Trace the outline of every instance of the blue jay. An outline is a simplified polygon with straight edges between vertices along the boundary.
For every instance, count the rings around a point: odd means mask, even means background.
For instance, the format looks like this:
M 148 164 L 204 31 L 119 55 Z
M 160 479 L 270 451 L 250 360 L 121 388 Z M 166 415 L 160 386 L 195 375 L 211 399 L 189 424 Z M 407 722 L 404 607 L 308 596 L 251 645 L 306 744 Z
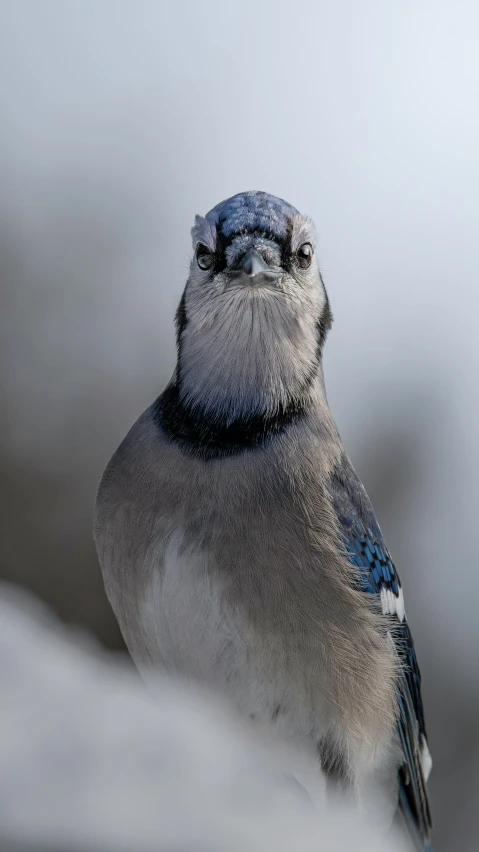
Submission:
M 106 468 L 97 496 L 95 537 L 106 589 L 129 649 L 141 671 L 161 667 L 201 681 L 228 694 L 244 713 L 309 741 L 328 781 L 353 791 L 358 797 L 376 778 L 378 795 L 387 791 L 392 812 L 400 809 L 420 849 L 428 848 L 431 824 L 426 783 L 431 766 L 421 696 L 421 680 L 411 633 L 406 618 L 401 584 L 365 491 L 345 452 L 327 402 L 321 356 L 333 316 L 315 256 L 316 241 L 313 223 L 284 200 L 257 191 L 241 193 L 218 204 L 203 218 L 197 216 L 192 232 L 194 250 L 188 279 L 176 316 L 178 358 L 174 374 L 166 389 L 136 422 Z

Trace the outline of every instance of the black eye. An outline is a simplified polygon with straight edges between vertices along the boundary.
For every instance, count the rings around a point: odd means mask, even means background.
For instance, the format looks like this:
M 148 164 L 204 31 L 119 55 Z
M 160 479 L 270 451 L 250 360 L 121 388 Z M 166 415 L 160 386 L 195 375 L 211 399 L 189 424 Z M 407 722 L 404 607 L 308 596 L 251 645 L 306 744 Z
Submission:
M 296 254 L 297 262 L 300 268 L 304 269 L 308 268 L 311 264 L 312 259 L 313 255 L 313 249 L 311 243 L 303 243 L 299 248 Z
M 198 243 L 196 250 L 196 258 L 198 266 L 203 270 L 207 270 L 210 269 L 213 263 L 213 255 L 211 251 L 204 244 Z

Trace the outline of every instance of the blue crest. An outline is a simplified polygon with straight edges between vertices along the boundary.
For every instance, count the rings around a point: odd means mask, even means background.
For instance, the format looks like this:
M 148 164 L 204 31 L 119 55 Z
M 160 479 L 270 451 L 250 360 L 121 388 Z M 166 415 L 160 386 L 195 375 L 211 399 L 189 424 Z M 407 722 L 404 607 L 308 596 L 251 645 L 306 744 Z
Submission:
M 285 239 L 287 232 L 288 226 L 294 216 L 299 215 L 299 211 L 290 204 L 282 199 L 261 191 L 251 191 L 237 194 L 217 204 L 206 216 L 206 220 L 218 228 L 225 237 L 240 232 L 256 230 L 272 234 L 279 239 Z

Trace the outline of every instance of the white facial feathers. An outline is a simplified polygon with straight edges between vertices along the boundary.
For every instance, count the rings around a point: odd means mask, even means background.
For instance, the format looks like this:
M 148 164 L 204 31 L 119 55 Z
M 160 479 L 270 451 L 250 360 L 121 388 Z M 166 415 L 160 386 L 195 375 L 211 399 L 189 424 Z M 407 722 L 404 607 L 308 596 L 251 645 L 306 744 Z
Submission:
M 201 243 L 212 251 L 214 251 L 216 247 L 216 229 L 213 223 L 205 218 L 198 215 L 195 218 L 195 223 L 191 231 L 193 245 L 193 249 L 195 249 L 197 244 Z
M 307 216 L 297 215 L 292 219 L 291 246 L 293 253 L 299 248 L 302 243 L 308 242 L 312 244 L 314 251 L 316 248 L 316 242 L 317 242 L 315 226 L 311 218 Z

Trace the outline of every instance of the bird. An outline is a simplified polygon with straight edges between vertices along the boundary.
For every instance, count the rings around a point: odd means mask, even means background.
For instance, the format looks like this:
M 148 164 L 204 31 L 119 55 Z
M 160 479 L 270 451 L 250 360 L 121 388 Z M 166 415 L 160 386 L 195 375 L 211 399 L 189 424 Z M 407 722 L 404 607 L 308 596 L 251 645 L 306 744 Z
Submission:
M 261 191 L 247 191 L 224 200 L 193 223 L 190 272 L 176 313 L 177 362 L 170 383 L 134 424 L 105 469 L 96 499 L 94 535 L 106 591 L 133 660 L 144 674 L 161 668 L 220 690 L 247 716 L 306 740 L 328 785 L 351 792 L 359 800 L 367 788 L 404 822 L 418 849 L 430 849 L 431 817 L 426 783 L 432 764 L 427 742 L 418 660 L 406 615 L 402 585 L 366 492 L 346 453 L 328 404 L 323 371 L 323 350 L 333 317 L 317 258 L 317 238 L 313 220 L 282 199 Z

